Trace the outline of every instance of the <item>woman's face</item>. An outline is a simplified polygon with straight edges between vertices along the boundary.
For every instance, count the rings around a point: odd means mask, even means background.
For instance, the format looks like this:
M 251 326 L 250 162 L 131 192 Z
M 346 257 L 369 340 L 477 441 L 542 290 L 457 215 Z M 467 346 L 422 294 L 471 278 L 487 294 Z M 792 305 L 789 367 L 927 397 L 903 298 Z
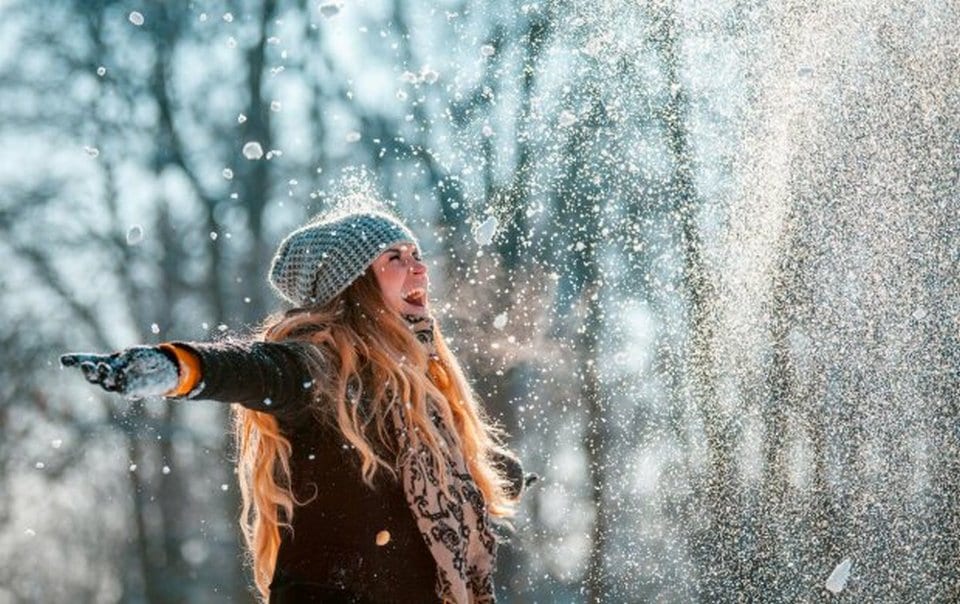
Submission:
M 402 315 L 424 316 L 428 313 L 428 295 L 429 280 L 426 266 L 422 261 L 419 251 L 412 242 L 393 245 L 384 252 L 371 264 L 382 294 L 388 307 Z

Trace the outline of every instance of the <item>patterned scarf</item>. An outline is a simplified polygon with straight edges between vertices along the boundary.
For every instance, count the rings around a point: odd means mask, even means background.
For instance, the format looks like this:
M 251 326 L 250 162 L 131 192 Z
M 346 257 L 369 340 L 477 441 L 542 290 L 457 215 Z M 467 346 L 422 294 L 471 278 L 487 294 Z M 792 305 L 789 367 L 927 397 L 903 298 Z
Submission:
M 400 471 L 408 504 L 426 544 L 437 563 L 437 593 L 441 600 L 458 604 L 485 604 L 495 602 L 493 571 L 496 559 L 497 543 L 491 530 L 483 496 L 474 481 L 449 427 L 435 408 L 429 410 L 444 459 L 440 466 L 445 475 L 447 490 L 443 489 L 435 470 L 434 456 L 424 444 L 416 452 L 407 445 L 401 409 L 394 417 L 402 451 L 407 451 L 399 460 Z M 437 354 L 434 342 L 433 317 L 404 316 L 429 356 L 429 372 L 431 379 L 452 405 L 457 404 L 448 376 Z

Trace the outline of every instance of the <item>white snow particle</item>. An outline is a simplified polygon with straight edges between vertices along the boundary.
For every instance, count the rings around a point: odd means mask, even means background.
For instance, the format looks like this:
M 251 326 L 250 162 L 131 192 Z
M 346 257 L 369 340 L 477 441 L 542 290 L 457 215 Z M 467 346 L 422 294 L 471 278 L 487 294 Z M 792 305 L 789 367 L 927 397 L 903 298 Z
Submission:
M 242 152 L 245 157 L 250 160 L 258 160 L 262 158 L 264 154 L 263 149 L 259 142 L 251 141 L 245 144 L 242 149 Z
M 95 147 L 85 146 L 84 149 L 88 156 L 95 158 L 99 156 L 99 150 Z
M 24 534 L 29 537 L 33 537 L 36 535 L 36 531 L 31 528 L 27 528 L 26 530 L 25 528 Z
M 481 55 L 485 57 L 489 57 L 493 56 L 496 52 L 495 46 L 489 44 L 485 44 L 480 47 L 480 51 Z
M 439 78 L 439 74 L 434 70 L 428 66 L 424 66 L 421 70 L 420 75 L 420 80 L 427 84 L 432 84 L 436 82 Z
M 35 468 L 38 469 L 43 469 L 46 467 L 45 466 L 44 462 L 40 461 L 39 461 L 35 463 Z
M 138 224 L 131 226 L 128 230 L 126 234 L 126 241 L 128 245 L 137 245 L 142 241 L 144 236 L 144 232 L 142 226 Z
M 836 567 L 827 579 L 825 586 L 827 590 L 834 594 L 841 592 L 845 587 L 849 577 L 852 564 L 852 560 L 848 557 L 843 559 Z
M 133 25 L 138 26 L 142 26 L 144 23 L 144 17 L 140 12 L 136 11 L 132 11 L 129 15 L 128 19 Z
M 271 111 L 276 112 L 280 112 L 282 108 L 282 105 L 280 101 L 274 100 L 275 101 L 271 101 L 270 108 Z
M 222 17 L 225 22 L 229 23 L 233 22 L 234 18 L 232 14 L 233 13 L 227 12 Z
M 508 319 L 507 313 L 504 312 L 499 314 L 494 318 L 493 323 L 493 327 L 498 330 L 502 330 L 506 326 Z
M 129 469 L 130 472 L 135 472 L 137 469 L 137 464 L 130 464 Z
M 159 334 L 160 330 L 160 328 L 157 323 L 153 323 L 152 325 L 151 323 L 151 332 L 154 334 Z
M 105 67 L 101 66 L 99 67 L 98 67 L 96 71 L 97 75 L 101 77 L 105 76 L 105 75 L 107 71 Z
M 322 16 L 326 18 L 331 18 L 337 15 L 340 11 L 342 7 L 341 3 L 335 2 L 325 2 L 318 7 Z
M 233 179 L 234 175 L 233 171 L 229 168 L 226 168 L 222 170 L 222 175 L 224 179 L 229 180 Z
M 266 42 L 270 45 L 278 45 L 280 44 L 280 40 L 277 36 L 272 36 L 267 38 Z
M 225 492 L 229 490 L 229 485 L 225 483 L 222 483 L 220 487 L 223 492 Z
M 484 124 L 481 130 L 482 135 L 487 138 L 493 136 L 494 132 L 492 128 L 489 124 Z
M 209 235 L 211 240 L 216 241 L 218 237 L 218 233 L 214 231 L 211 231 Z
M 492 242 L 498 226 L 498 219 L 494 216 L 490 216 L 475 228 L 473 233 L 475 241 L 482 246 L 488 245 Z
M 165 476 L 166 475 L 170 474 L 171 470 L 169 466 L 165 465 L 162 468 L 162 472 Z
M 563 110 L 560 114 L 558 120 L 558 125 L 565 128 L 573 125 L 577 121 L 577 117 L 571 111 L 567 110 Z
M 62 446 L 63 442 L 62 439 L 55 439 L 51 441 L 51 445 L 54 449 L 58 449 Z
M 399 78 L 406 83 L 414 84 L 418 82 L 418 76 L 412 72 L 408 71 L 404 71 Z
M 228 330 L 228 326 L 225 324 L 221 324 L 219 325 L 218 326 L 218 330 L 222 332 Z
M 240 113 L 237 118 L 237 123 L 241 124 L 247 121 L 247 117 L 242 113 Z
M 361 138 L 361 134 L 356 131 L 351 131 L 346 134 L 345 139 L 347 143 L 353 143 L 358 142 Z

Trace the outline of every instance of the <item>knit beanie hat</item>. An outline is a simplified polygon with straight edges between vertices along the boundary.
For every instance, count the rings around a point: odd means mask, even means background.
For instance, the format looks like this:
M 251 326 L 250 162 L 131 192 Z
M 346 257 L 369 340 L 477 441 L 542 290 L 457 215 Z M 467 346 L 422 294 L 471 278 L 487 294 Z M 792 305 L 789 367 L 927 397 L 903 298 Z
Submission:
M 360 277 L 378 256 L 390 246 L 400 243 L 418 244 L 414 234 L 396 218 L 380 211 L 361 211 L 333 217 L 322 217 L 291 233 L 281 243 L 272 261 L 269 277 L 270 284 L 280 296 L 297 306 L 305 306 L 329 302 Z

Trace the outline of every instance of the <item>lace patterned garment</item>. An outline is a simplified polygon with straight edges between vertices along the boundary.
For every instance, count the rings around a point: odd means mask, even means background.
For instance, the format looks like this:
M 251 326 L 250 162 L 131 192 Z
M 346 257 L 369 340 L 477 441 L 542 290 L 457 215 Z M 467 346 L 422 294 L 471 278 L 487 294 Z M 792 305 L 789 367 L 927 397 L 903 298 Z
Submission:
M 398 461 L 408 503 L 423 537 L 437 564 L 437 594 L 441 599 L 463 604 L 495 602 L 493 574 L 496 559 L 497 543 L 491 529 L 484 498 L 471 475 L 454 436 L 438 412 L 431 408 L 431 417 L 437 435 L 446 446 L 442 447 L 443 463 L 438 465 L 446 475 L 447 490 L 442 489 L 440 477 L 436 473 L 434 456 L 425 445 L 414 451 L 408 445 L 400 449 L 408 452 Z M 429 317 L 405 317 L 430 356 L 430 375 L 443 392 L 450 383 L 436 353 L 433 337 L 433 318 Z M 402 446 L 406 438 L 401 408 L 393 416 Z

